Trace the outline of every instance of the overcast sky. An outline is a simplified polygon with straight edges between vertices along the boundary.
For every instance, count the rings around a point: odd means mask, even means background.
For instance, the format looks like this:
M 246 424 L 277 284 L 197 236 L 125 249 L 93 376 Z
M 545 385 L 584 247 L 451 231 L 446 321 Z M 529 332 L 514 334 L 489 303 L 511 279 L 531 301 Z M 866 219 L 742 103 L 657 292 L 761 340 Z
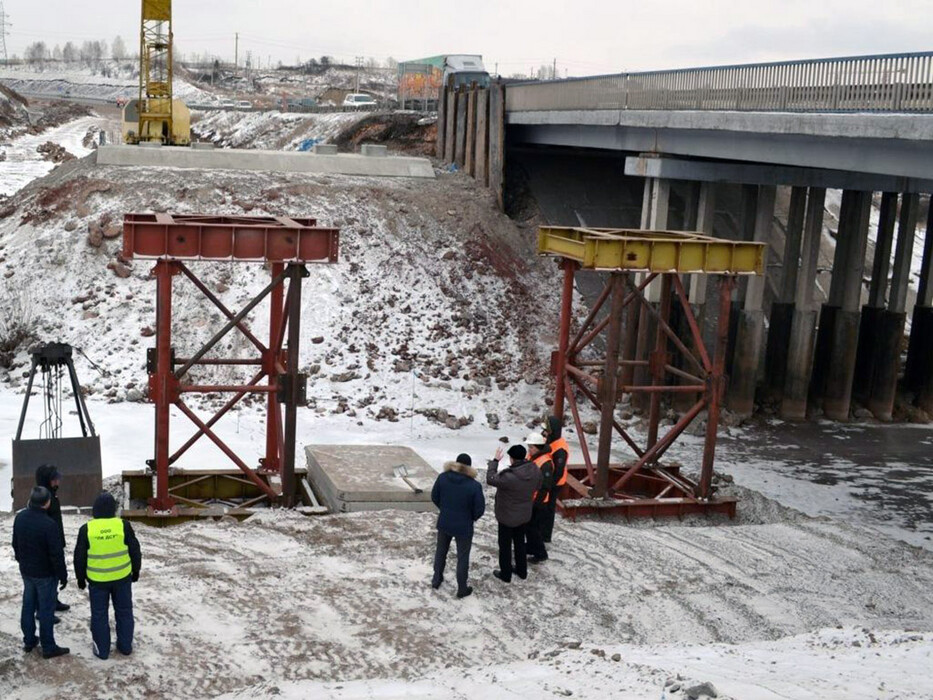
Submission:
M 674 0 L 632 3 L 618 0 L 482 0 L 443 2 L 423 0 L 350 0 L 318 3 L 289 0 L 174 0 L 176 50 L 186 53 L 208 53 L 233 61 L 235 31 L 240 33 L 240 58 L 249 51 L 264 64 L 269 59 L 291 63 L 326 54 L 352 62 L 354 56 L 405 60 L 443 53 L 482 53 L 490 72 L 498 64 L 500 74 L 523 73 L 557 58 L 559 74 L 580 75 L 609 72 L 933 49 L 933 0 L 770 0 Z M 137 42 L 140 0 L 100 0 L 91 3 L 72 0 L 2 0 L 11 26 L 7 51 L 22 55 L 25 45 L 41 39 L 51 45 L 123 36 L 128 46 Z

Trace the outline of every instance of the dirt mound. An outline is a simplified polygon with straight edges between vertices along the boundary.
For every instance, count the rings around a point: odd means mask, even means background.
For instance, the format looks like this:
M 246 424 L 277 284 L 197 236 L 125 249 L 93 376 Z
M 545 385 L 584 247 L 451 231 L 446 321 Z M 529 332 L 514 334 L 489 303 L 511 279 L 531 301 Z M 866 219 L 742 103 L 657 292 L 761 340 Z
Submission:
M 378 114 L 367 117 L 343 130 L 333 141 L 341 151 L 356 152 L 361 143 L 371 143 L 387 145 L 390 150 L 411 155 L 429 157 L 434 155 L 437 133 L 437 120 L 425 119 L 422 115 L 407 113 L 392 113 L 390 114 Z

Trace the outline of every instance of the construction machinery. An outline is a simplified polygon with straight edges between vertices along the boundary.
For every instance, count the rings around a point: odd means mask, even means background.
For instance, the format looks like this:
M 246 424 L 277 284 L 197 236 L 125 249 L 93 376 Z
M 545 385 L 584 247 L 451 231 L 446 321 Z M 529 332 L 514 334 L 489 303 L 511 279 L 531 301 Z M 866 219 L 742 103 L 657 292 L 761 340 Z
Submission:
M 185 146 L 190 144 L 190 113 L 185 103 L 173 96 L 173 37 L 171 0 L 142 0 L 141 8 L 139 86 L 139 99 L 129 101 L 123 108 L 123 138 L 126 143 L 152 143 Z

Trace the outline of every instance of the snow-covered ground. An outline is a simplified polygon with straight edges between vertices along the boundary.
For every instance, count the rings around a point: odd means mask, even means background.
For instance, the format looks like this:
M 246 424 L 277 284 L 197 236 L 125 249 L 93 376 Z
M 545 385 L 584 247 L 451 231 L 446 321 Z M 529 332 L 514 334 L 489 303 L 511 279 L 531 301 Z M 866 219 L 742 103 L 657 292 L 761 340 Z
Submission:
M 209 111 L 193 124 L 192 131 L 200 138 L 212 141 L 225 147 L 283 150 L 294 150 L 310 139 L 316 142 L 329 142 L 347 127 L 366 117 L 367 113 L 355 112 L 341 112 L 314 114 L 283 113 L 275 111 L 257 112 Z
M 0 82 L 28 97 L 39 97 L 48 99 L 65 98 L 113 103 L 119 98 L 133 99 L 138 97 L 139 84 L 136 64 L 127 64 L 115 77 L 101 76 L 100 71 L 84 66 L 72 65 L 65 70 L 57 69 L 42 70 L 32 66 L 0 67 Z M 183 80 L 177 78 L 172 82 L 175 96 L 189 102 L 213 102 L 213 96 Z
M 13 194 L 32 181 L 49 173 L 57 164 L 44 159 L 37 151 L 38 146 L 50 142 L 63 146 L 69 153 L 77 157 L 83 157 L 92 151 L 82 143 L 90 128 L 106 130 L 112 127 L 111 120 L 101 117 L 92 116 L 78 119 L 35 135 L 27 134 L 14 139 L 6 144 L 0 144 L 0 152 L 5 153 L 6 157 L 0 164 L 0 196 Z

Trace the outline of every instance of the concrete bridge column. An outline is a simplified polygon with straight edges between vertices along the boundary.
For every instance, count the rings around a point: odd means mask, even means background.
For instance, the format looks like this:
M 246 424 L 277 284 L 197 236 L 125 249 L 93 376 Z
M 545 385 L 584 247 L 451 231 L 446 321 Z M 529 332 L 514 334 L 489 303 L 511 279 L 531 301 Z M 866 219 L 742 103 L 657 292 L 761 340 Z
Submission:
M 790 335 L 787 351 L 786 376 L 779 415 L 788 420 L 805 420 L 807 413 L 808 393 L 810 389 L 814 355 L 814 335 L 817 319 L 817 308 L 814 296 L 821 243 L 826 192 L 825 188 L 810 188 L 808 194 L 799 271 L 797 275 Z
M 658 178 L 646 178 L 642 208 L 641 228 L 647 230 L 667 230 L 670 210 L 670 180 Z M 656 332 L 656 323 L 641 304 L 630 304 L 626 332 L 626 345 L 630 345 L 634 336 L 634 358 L 646 359 Z M 653 303 L 660 301 L 660 279 L 656 279 L 645 290 L 645 299 Z M 639 366 L 634 368 L 633 381 L 635 385 L 645 385 L 649 383 L 648 367 Z M 632 399 L 634 409 L 644 410 L 649 400 L 647 394 L 633 394 Z M 640 284 L 645 277 L 640 274 L 636 276 L 636 284 Z M 637 325 L 634 323 L 637 308 Z
M 806 206 L 807 188 L 798 186 L 792 188 L 788 211 L 780 286 L 779 292 L 771 307 L 765 363 L 765 389 L 771 397 L 780 398 L 785 385 L 788 348 L 794 313 L 799 264 Z
M 834 260 L 833 279 L 830 301 L 836 308 L 829 339 L 823 408 L 825 415 L 832 420 L 847 421 L 849 416 L 857 348 L 862 282 L 872 192 L 844 191 L 843 196 L 843 209 L 840 213 L 839 241 L 842 249 L 841 267 L 837 267 Z M 833 298 L 833 287 L 837 292 Z
M 730 410 L 741 416 L 752 415 L 762 353 L 764 321 L 763 300 L 767 278 L 763 275 L 747 278 L 743 307 L 739 313 L 728 398 Z M 769 237 L 773 223 L 776 193 L 776 186 L 762 185 L 758 189 L 754 221 L 753 240 L 765 243 Z
M 906 322 L 906 310 L 907 294 L 919 205 L 919 194 L 903 194 L 890 293 L 887 310 L 883 314 L 876 341 L 878 349 L 875 371 L 870 378 L 871 388 L 868 406 L 877 419 L 888 421 L 892 419 L 900 365 L 901 346 Z
M 882 196 L 880 216 L 877 232 L 868 303 L 862 307 L 860 324 L 855 376 L 858 378 L 853 389 L 853 397 L 866 404 L 871 394 L 871 387 L 878 360 L 878 345 L 877 340 L 885 309 L 893 239 L 897 215 L 898 195 L 892 192 L 884 192 Z
M 916 404 L 927 413 L 933 413 L 933 206 L 931 206 L 928 217 L 916 304 L 913 312 L 905 381 L 905 389 L 916 393 Z

